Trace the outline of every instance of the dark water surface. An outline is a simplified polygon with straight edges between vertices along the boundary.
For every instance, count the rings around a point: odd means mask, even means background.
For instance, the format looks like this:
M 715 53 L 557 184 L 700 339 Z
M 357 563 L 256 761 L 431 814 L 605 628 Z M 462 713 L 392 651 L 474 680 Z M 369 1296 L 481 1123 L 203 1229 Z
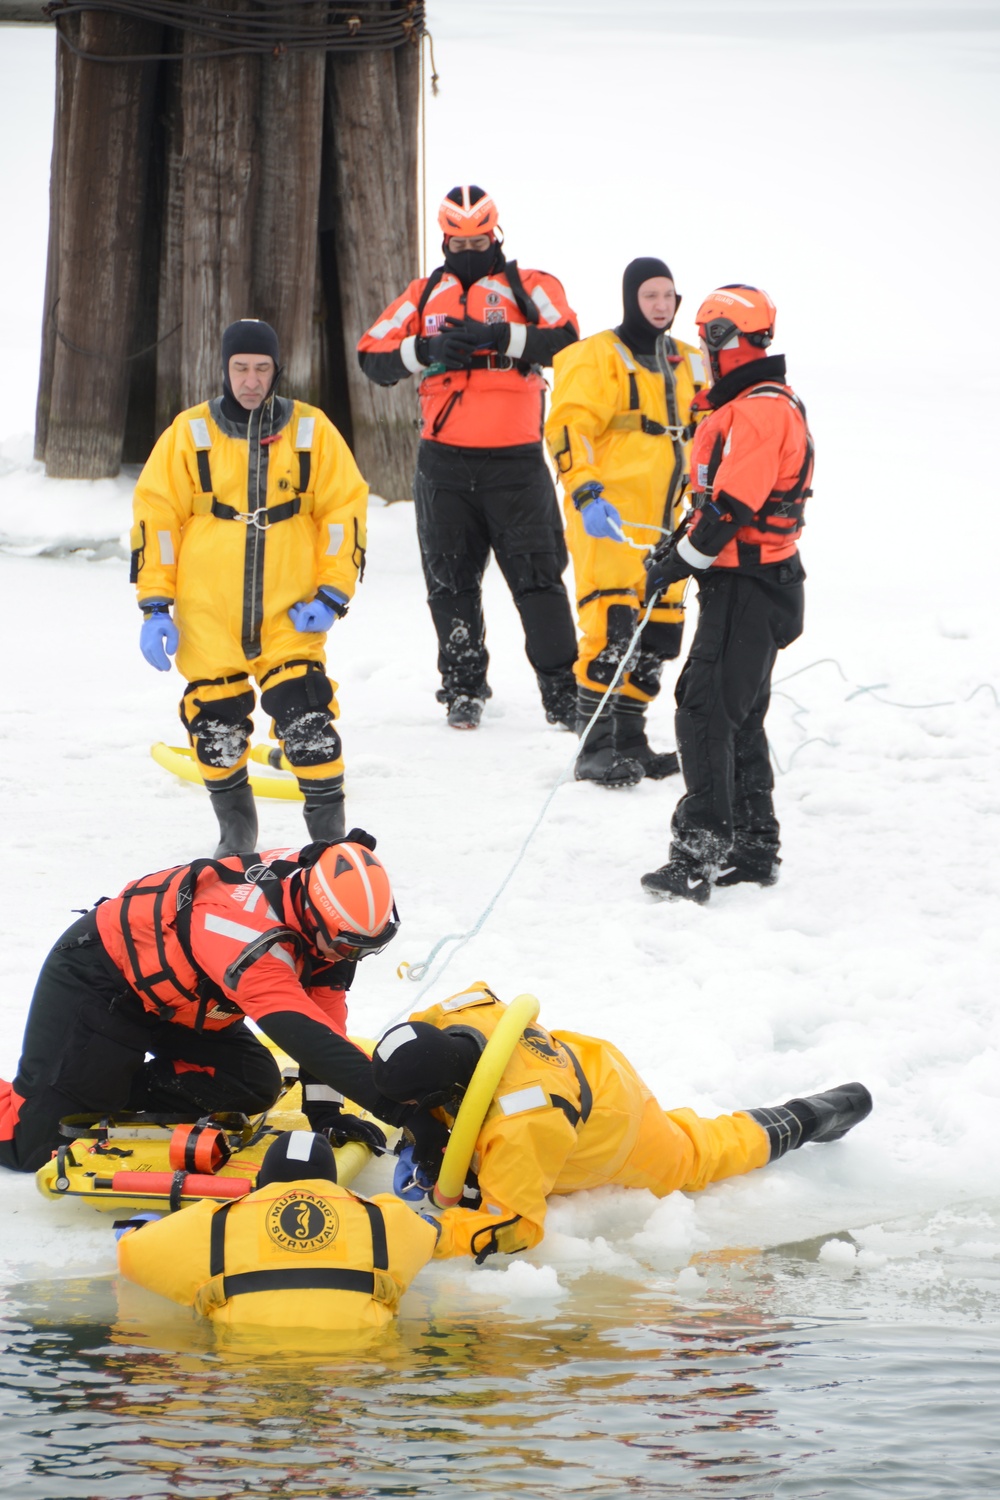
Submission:
M 885 1322 L 845 1307 L 845 1297 L 799 1259 L 792 1277 L 817 1278 L 807 1298 L 838 1308 L 824 1317 L 782 1313 L 790 1277 L 772 1269 L 727 1287 L 711 1304 L 685 1305 L 647 1286 L 606 1276 L 584 1276 L 554 1303 L 503 1308 L 459 1307 L 438 1288 L 409 1295 L 406 1318 L 366 1350 L 343 1351 L 220 1340 L 211 1328 L 145 1293 L 105 1278 L 26 1283 L 8 1291 L 0 1367 L 1 1493 L 23 1500 L 126 1500 L 126 1496 L 229 1500 L 239 1497 L 602 1497 L 606 1496 L 957 1497 L 1000 1496 L 1000 1332 L 995 1323 Z

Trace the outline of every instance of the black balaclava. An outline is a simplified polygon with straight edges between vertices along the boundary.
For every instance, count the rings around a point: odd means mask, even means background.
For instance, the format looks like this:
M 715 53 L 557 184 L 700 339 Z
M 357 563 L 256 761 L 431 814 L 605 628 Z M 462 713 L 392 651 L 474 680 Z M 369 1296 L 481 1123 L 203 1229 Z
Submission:
M 481 1054 L 475 1039 L 459 1032 L 443 1031 L 427 1022 L 407 1022 L 390 1029 L 380 1040 L 372 1054 L 373 1080 L 377 1089 L 388 1098 L 401 1102 L 413 1100 L 425 1108 L 451 1104 L 464 1092 Z
M 222 406 L 224 414 L 234 423 L 243 426 L 248 425 L 250 412 L 239 403 L 233 393 L 229 379 L 229 361 L 236 354 L 246 354 L 270 356 L 275 363 L 275 376 L 268 394 L 273 393 L 280 373 L 278 336 L 272 326 L 259 319 L 242 319 L 228 326 L 224 332 L 222 339 L 223 394 Z
M 666 263 L 656 257 L 639 257 L 628 264 L 623 275 L 623 321 L 615 331 L 635 354 L 652 356 L 655 352 L 656 341 L 660 334 L 669 330 L 670 325 L 665 329 L 657 329 L 645 318 L 638 305 L 637 296 L 639 289 L 644 282 L 656 277 L 665 277 L 673 281 L 673 275 Z
M 493 239 L 485 250 L 479 251 L 468 250 L 452 254 L 448 247 L 449 242 L 447 237 L 443 243 L 445 265 L 459 280 L 466 291 L 476 282 L 494 271 L 502 269 L 505 259 L 500 242 Z
M 337 1179 L 336 1161 L 329 1141 L 323 1136 L 307 1131 L 291 1131 L 280 1134 L 265 1153 L 255 1182 L 258 1189 L 276 1182 L 292 1182 L 313 1178 L 324 1179 L 335 1183 Z M 235 352 L 260 352 L 254 350 Z

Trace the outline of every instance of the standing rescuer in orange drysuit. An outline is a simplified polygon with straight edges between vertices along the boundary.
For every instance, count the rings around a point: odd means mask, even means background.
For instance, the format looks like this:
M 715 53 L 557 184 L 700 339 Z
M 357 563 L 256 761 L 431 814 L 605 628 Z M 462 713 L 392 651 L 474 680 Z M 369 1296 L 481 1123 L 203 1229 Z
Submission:
M 408 286 L 363 336 L 358 347 L 361 368 L 374 383 L 387 386 L 417 376 L 422 420 L 414 494 L 418 535 L 431 613 L 439 644 L 440 701 L 447 706 L 449 724 L 460 729 L 477 728 L 489 690 L 481 580 L 492 549 L 520 613 L 529 662 L 534 670 L 548 722 L 575 729 L 575 630 L 562 576 L 568 558 L 554 490 L 541 448 L 545 383 L 540 370 L 578 336 L 576 320 L 557 278 L 506 260 L 497 237 L 498 215 L 493 199 L 477 186 L 452 188 L 440 207 L 444 264 Z
M 806 500 L 812 494 L 813 446 L 802 403 L 786 382 L 785 357 L 766 354 L 774 334 L 775 306 L 765 292 L 738 283 L 715 290 L 700 306 L 696 320 L 714 384 L 692 404 L 701 413 L 691 452 L 692 513 L 678 533 L 649 556 L 647 594 L 666 590 L 691 574 L 698 579 L 700 623 L 677 685 L 675 729 L 686 789 L 673 814 L 669 863 L 642 877 L 642 887 L 655 896 L 705 903 L 714 887 L 748 882 L 772 886 L 778 877 L 779 827 L 773 804 L 773 776 L 764 724 L 777 652 L 800 637 L 803 626 L 805 573 L 797 550 Z
M 759 1168 L 805 1143 L 836 1140 L 869 1114 L 873 1104 L 867 1088 L 856 1082 L 777 1107 L 753 1109 L 706 1120 L 688 1109 L 663 1110 L 627 1059 L 609 1042 L 567 1031 L 549 1032 L 537 1023 L 526 1027 L 503 1073 L 480 1130 L 463 1204 L 443 1211 L 436 1257 L 471 1254 L 480 1262 L 497 1251 L 509 1253 L 535 1246 L 542 1238 L 548 1197 L 611 1184 L 649 1190 L 660 1198 L 674 1191 L 698 1191 L 711 1183 Z M 389 1029 L 375 1046 L 372 1071 L 379 1090 L 390 1098 L 432 1109 L 451 1125 L 484 1048 L 507 1007 L 482 983 Z M 396 1188 L 412 1202 L 436 1181 L 440 1162 L 415 1152 L 397 1167 Z
M 669 335 L 680 301 L 669 266 L 655 257 L 641 257 L 628 264 L 623 275 L 623 320 L 617 328 L 595 334 L 558 353 L 554 362 L 554 389 L 545 435 L 565 494 L 567 537 L 574 567 L 578 617 L 582 635 L 576 668 L 581 731 L 599 706 L 622 661 L 647 600 L 643 554 L 664 531 L 671 534 L 679 522 L 687 475 L 687 428 L 693 396 L 708 383 L 700 352 Z M 663 663 L 680 655 L 685 582 L 667 589 L 651 614 L 615 692 L 588 733 L 575 766 L 575 777 L 609 787 L 633 786 L 644 776 L 660 780 L 679 770 L 676 754 L 654 752 L 646 739 L 644 714 L 659 692 Z
M 320 409 L 275 394 L 280 373 L 277 336 L 268 324 L 247 318 L 229 326 L 222 338 L 223 394 L 181 413 L 159 439 L 137 482 L 134 501 L 132 577 L 144 617 L 140 642 L 143 655 L 156 669 L 169 672 L 172 652 L 187 683 L 180 710 L 220 825 L 217 858 L 256 848 L 257 815 L 247 770 L 254 701 L 251 675 L 305 798 L 304 816 L 311 839 L 337 840 L 344 835 L 343 761 L 335 689 L 325 671 L 325 635 L 346 610 L 365 565 L 367 488 L 342 437 Z

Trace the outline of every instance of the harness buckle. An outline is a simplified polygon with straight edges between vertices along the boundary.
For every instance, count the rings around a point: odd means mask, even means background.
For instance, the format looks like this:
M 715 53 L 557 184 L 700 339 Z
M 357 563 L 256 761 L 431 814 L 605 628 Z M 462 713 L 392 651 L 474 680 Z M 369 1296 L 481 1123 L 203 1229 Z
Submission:
M 266 532 L 272 524 L 266 506 L 257 510 L 245 513 L 241 513 L 240 517 L 247 525 L 251 525 L 259 531 Z

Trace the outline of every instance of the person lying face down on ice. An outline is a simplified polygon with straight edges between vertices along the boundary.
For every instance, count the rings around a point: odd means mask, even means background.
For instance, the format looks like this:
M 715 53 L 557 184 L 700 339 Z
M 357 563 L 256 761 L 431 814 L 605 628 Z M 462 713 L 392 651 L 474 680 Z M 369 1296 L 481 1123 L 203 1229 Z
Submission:
M 58 940 L 42 966 L 28 1015 L 18 1072 L 12 1084 L 0 1081 L 0 1166 L 35 1172 L 60 1144 L 59 1121 L 68 1115 L 146 1112 L 183 1120 L 218 1112 L 260 1113 L 275 1104 L 283 1083 L 275 1058 L 244 1022 L 250 1017 L 273 1043 L 300 1064 L 304 1112 L 313 1130 L 331 1130 L 335 1141 L 358 1140 L 379 1152 L 386 1138 L 374 1123 L 340 1111 L 344 1095 L 382 1120 L 398 1126 L 407 1114 L 377 1094 L 368 1057 L 346 1036 L 346 995 L 358 961 L 383 949 L 399 929 L 392 889 L 371 835 L 356 828 L 340 843 L 195 862 L 139 878 L 80 918 Z
M 280 1134 L 264 1156 L 253 1193 L 223 1205 L 204 1200 L 154 1222 L 132 1220 L 117 1224 L 119 1269 L 126 1278 L 183 1306 L 192 1307 L 215 1323 L 241 1327 L 302 1328 L 348 1331 L 384 1327 L 397 1312 L 400 1298 L 423 1265 L 432 1257 L 438 1228 L 389 1193 L 365 1199 L 338 1185 L 335 1159 L 328 1139 L 315 1133 L 297 1131 Z
M 776 1107 L 749 1109 L 707 1120 L 688 1109 L 663 1110 L 627 1059 L 609 1042 L 567 1031 L 550 1032 L 534 1023 L 525 1028 L 504 1071 L 480 1129 L 473 1161 L 476 1187 L 467 1185 L 462 1205 L 444 1210 L 435 1257 L 473 1255 L 479 1264 L 494 1252 L 512 1253 L 536 1246 L 542 1239 L 548 1197 L 611 1184 L 647 1189 L 660 1198 L 674 1191 L 697 1191 L 716 1181 L 749 1172 L 806 1143 L 837 1140 L 872 1111 L 869 1090 L 855 1082 Z M 376 1087 L 389 1098 L 432 1108 L 450 1127 L 485 1046 L 507 1008 L 484 984 L 480 984 L 389 1029 L 377 1043 L 372 1062 Z M 412 1201 L 435 1183 L 441 1159 L 418 1149 L 401 1152 L 395 1184 Z

